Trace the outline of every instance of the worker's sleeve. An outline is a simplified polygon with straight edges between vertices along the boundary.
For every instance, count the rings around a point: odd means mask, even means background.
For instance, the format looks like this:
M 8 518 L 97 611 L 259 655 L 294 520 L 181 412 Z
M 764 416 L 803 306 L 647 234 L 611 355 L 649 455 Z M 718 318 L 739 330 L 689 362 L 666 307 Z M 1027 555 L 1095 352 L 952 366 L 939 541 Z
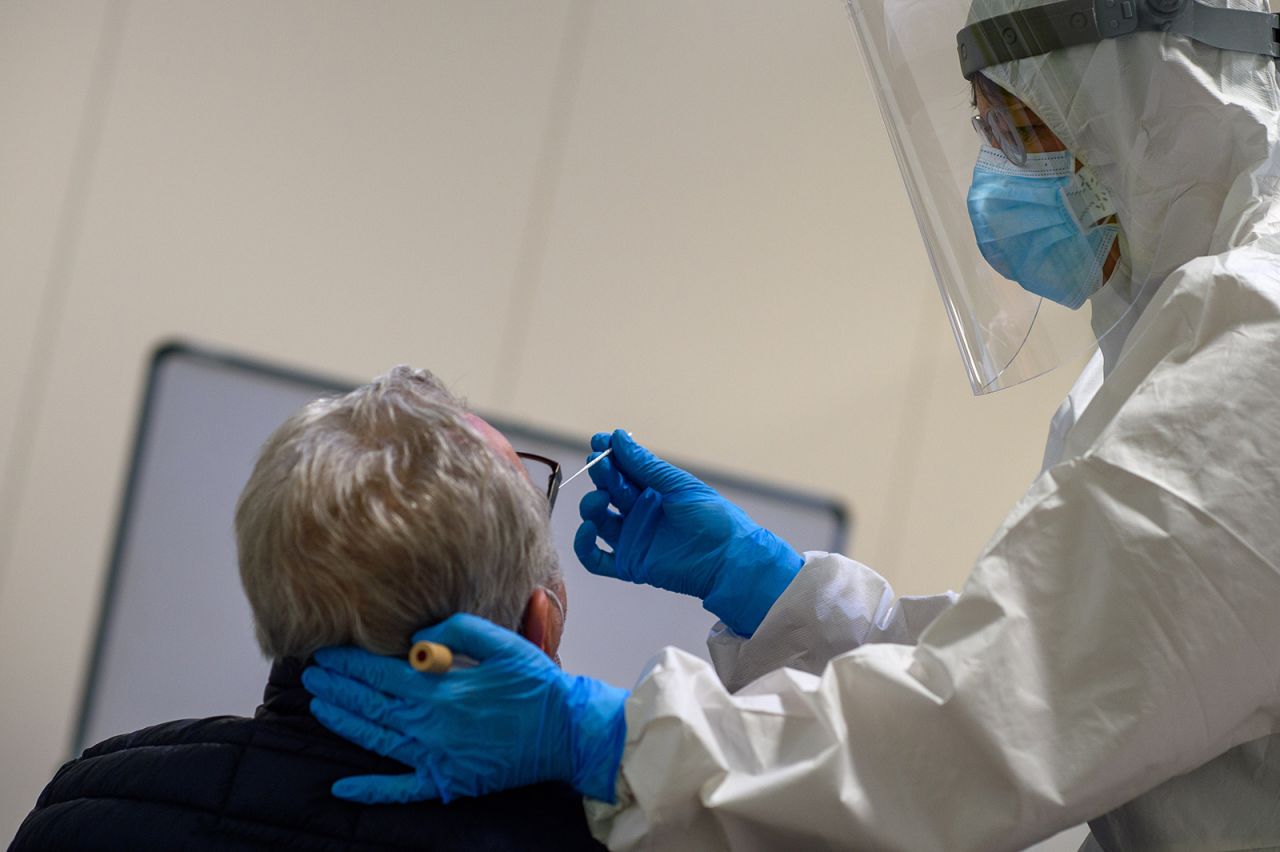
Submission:
M 924 597 L 896 597 L 887 580 L 866 566 L 836 554 L 806 552 L 804 566 L 767 614 L 752 638 L 741 637 L 720 621 L 713 627 L 708 638 L 708 648 L 718 676 L 730 691 L 735 691 L 768 672 L 785 667 L 816 674 L 834 657 L 867 643 L 914 644 L 925 628 L 957 598 L 953 592 Z
M 917 852 L 1017 849 L 1101 813 L 1248 740 L 1280 730 L 1280 542 L 1275 518 L 1280 501 L 1280 288 L 1265 297 L 1225 287 L 1195 290 L 1187 309 L 1164 305 L 1163 326 L 1138 325 L 1134 351 L 1118 365 L 1076 428 L 1089 441 L 1038 478 L 981 555 L 958 600 L 931 623 L 915 646 L 872 643 L 838 656 L 817 676 L 783 668 L 731 694 L 707 663 L 670 648 L 655 659 L 626 704 L 627 735 L 616 806 L 590 805 L 593 831 L 614 849 L 820 848 L 899 849 Z M 1196 304 L 1206 292 L 1227 302 Z

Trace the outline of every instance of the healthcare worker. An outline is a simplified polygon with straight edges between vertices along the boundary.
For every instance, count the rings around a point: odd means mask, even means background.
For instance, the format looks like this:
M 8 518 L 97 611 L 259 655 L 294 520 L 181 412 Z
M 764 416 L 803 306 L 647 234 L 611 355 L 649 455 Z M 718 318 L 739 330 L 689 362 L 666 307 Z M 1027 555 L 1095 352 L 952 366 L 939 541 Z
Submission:
M 590 570 L 698 596 L 720 620 L 710 640 L 715 667 L 671 648 L 653 660 L 631 693 L 561 671 L 520 637 L 464 614 L 418 633 L 479 661 L 443 675 L 417 675 L 403 662 L 342 648 L 322 651 L 306 678 L 317 717 L 343 735 L 413 767 L 405 776 L 343 779 L 334 793 L 371 802 L 472 795 L 546 779 L 569 780 L 586 796 L 594 829 L 613 849 L 812 848 L 951 850 L 1017 849 L 1087 819 L 1093 847 L 1111 850 L 1280 848 L 1280 146 L 1275 16 L 1239 1 L 1226 10 L 1195 0 L 976 0 L 850 0 L 850 9 L 971 381 L 980 393 L 1022 381 L 1093 345 L 1099 348 L 1054 418 L 1043 471 L 986 546 L 959 596 L 898 600 L 877 573 L 838 554 L 798 553 L 696 479 L 656 458 L 620 432 L 597 436 L 592 447 L 614 453 L 595 468 L 575 549 Z

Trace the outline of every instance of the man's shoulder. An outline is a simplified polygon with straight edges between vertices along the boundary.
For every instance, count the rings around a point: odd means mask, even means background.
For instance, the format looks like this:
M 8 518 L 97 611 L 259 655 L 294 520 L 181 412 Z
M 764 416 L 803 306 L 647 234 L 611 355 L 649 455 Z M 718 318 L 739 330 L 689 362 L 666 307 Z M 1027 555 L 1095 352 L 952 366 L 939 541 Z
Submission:
M 313 720 L 224 717 L 173 721 L 104 740 L 63 766 L 46 788 L 10 849 L 77 848 L 161 849 L 187 845 L 192 838 L 204 838 L 211 849 L 259 848 L 262 842 L 288 847 L 304 839 L 316 849 L 348 849 L 352 844 L 371 849 L 593 848 L 578 795 L 566 785 L 542 784 L 480 799 L 367 807 L 335 799 L 329 791 L 333 781 L 355 774 L 407 772 L 400 764 L 363 751 L 319 728 Z
M 124 816 L 157 804 L 180 810 L 208 809 L 225 797 L 225 791 L 234 784 L 243 757 L 247 749 L 259 747 L 256 742 L 265 730 L 256 720 L 231 715 L 206 718 L 176 720 L 113 736 L 85 749 L 80 755 L 63 764 L 41 794 L 32 816 L 75 802 L 115 802 L 111 812 Z
M 245 744 L 253 737 L 254 720 L 244 717 L 227 715 L 204 718 L 181 719 L 157 724 L 131 732 L 112 736 L 84 749 L 80 756 L 70 761 L 67 765 L 108 755 L 140 749 L 213 742 L 225 742 L 229 744 Z

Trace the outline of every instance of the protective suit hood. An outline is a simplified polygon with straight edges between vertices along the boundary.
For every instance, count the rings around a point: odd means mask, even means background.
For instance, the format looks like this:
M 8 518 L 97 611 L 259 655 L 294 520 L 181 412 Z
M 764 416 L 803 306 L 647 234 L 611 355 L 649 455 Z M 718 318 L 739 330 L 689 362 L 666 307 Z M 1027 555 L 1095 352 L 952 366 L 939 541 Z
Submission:
M 1214 255 L 1261 237 L 1274 239 L 1280 227 L 1277 205 L 1280 110 L 1274 61 L 1263 56 L 1208 47 L 1171 33 L 1138 32 L 1121 38 L 1061 49 L 1042 55 L 988 67 L 982 73 L 1029 105 L 1114 196 L 1125 241 L 1121 266 L 1100 297 L 1145 302 L 1171 272 L 1197 256 Z M 976 0 L 969 9 L 969 22 L 1040 5 L 1026 0 Z M 1220 5 L 1265 11 L 1263 4 L 1236 1 Z

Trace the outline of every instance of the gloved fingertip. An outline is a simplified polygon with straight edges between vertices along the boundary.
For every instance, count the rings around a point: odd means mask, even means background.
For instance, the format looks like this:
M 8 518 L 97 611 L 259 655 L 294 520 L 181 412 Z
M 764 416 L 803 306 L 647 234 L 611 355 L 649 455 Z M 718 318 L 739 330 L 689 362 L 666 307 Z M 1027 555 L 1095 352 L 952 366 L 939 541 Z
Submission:
M 612 483 L 612 481 L 617 479 L 617 474 L 612 463 L 611 458 L 607 457 L 588 468 L 587 472 L 593 484 L 598 488 L 608 489 Z M 592 456 L 598 457 L 599 453 Z
M 318 697 L 313 697 L 309 703 L 309 709 L 312 716 L 324 725 L 340 735 L 354 734 L 354 727 L 351 723 L 354 718 L 329 701 Z
M 402 776 L 356 776 L 340 779 L 331 786 L 331 791 L 335 797 L 365 804 L 401 804 L 412 801 L 420 801 L 437 797 L 434 786 L 410 773 Z
M 615 558 L 613 554 L 602 551 L 596 544 L 597 537 L 599 533 L 597 526 L 591 522 L 585 522 L 578 527 L 573 544 L 575 555 L 587 571 L 598 576 L 616 577 Z
M 614 450 L 614 454 L 623 454 L 640 459 L 652 457 L 652 453 L 634 439 L 631 433 L 618 428 L 612 435 L 610 445 Z
M 595 543 L 597 536 L 597 528 L 591 520 L 584 520 L 575 533 L 573 547 L 575 554 L 589 571 L 591 568 L 590 561 L 596 550 Z
M 449 634 L 465 624 L 469 619 L 478 618 L 467 613 L 455 613 L 430 626 L 419 629 L 411 638 L 415 641 L 442 641 L 447 638 Z
M 336 797 L 341 799 L 369 804 L 373 804 L 362 797 L 363 786 L 352 783 L 354 779 L 343 778 L 336 781 L 331 785 L 331 793 Z
M 336 661 L 337 655 L 335 654 L 336 648 L 326 647 L 315 651 L 312 656 L 319 665 L 323 666 L 327 666 Z
M 598 452 L 602 452 L 609 448 L 612 432 L 598 432 L 592 436 L 590 444 L 593 451 Z
M 327 693 L 332 683 L 332 678 L 324 669 L 314 666 L 308 666 L 303 672 L 301 678 L 304 688 L 313 695 L 321 695 Z
M 599 539 L 603 540 L 610 549 L 616 550 L 619 545 L 622 531 L 624 527 L 622 517 L 608 513 L 598 520 L 596 534 Z
M 469 613 L 456 613 L 436 624 L 420 630 L 413 635 L 413 641 L 430 641 L 444 644 L 456 654 L 463 654 L 481 662 L 494 655 L 515 649 L 518 654 L 528 642 L 509 630 L 483 618 Z M 450 675 L 446 673 L 435 677 L 442 680 Z
M 613 450 L 613 457 L 618 460 L 618 466 L 623 474 L 638 482 L 647 484 L 642 466 L 654 460 L 653 454 L 639 444 L 624 430 L 618 428 L 611 437 L 611 446 Z
M 598 490 L 591 490 L 584 495 L 579 504 L 579 515 L 585 521 L 595 521 L 605 512 L 607 512 L 610 500 L 606 492 Z
M 346 646 L 332 646 L 316 650 L 312 655 L 318 665 L 326 669 L 350 675 L 353 669 L 353 665 L 360 654 L 365 653 L 358 649 Z

